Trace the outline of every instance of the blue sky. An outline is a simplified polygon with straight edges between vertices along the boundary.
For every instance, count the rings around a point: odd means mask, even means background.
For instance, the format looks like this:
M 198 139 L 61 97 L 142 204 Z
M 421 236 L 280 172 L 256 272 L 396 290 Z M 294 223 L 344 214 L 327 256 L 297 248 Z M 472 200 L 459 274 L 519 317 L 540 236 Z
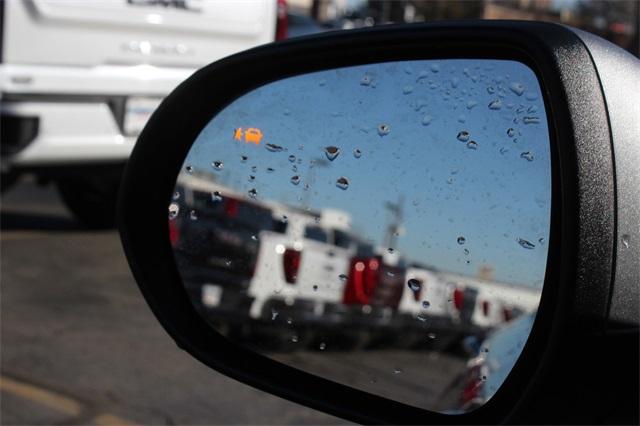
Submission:
M 205 127 L 192 148 L 184 164 L 215 175 L 218 180 L 244 193 L 255 187 L 259 199 L 273 199 L 293 205 L 320 209 L 330 207 L 350 212 L 356 233 L 382 244 L 389 213 L 382 206 L 403 197 L 405 235 L 400 235 L 396 248 L 409 258 L 445 270 L 474 275 L 481 265 L 491 265 L 500 281 L 539 287 L 543 281 L 547 254 L 551 195 L 549 138 L 540 88 L 534 73 L 522 63 L 499 60 L 427 60 L 377 64 L 345 68 L 302 75 L 266 85 L 234 101 Z M 265 136 L 260 146 L 234 141 L 233 130 L 238 127 L 259 127 Z M 341 148 L 341 154 L 326 166 L 309 169 L 311 160 L 324 158 L 323 148 L 332 145 Z M 466 131 L 477 144 L 475 151 L 456 138 L 460 131 Z M 334 183 L 344 175 L 350 182 L 348 190 L 340 190 Z M 272 153 L 264 147 L 268 143 L 281 145 L 286 151 Z M 536 245 L 533 249 L 524 249 L 517 241 L 519 237 Z M 390 132 L 383 137 L 377 132 L 381 123 L 390 126 Z M 214 172 L 211 161 L 223 161 L 224 169 Z M 296 186 L 289 181 L 298 174 L 303 182 Z M 488 105 L 499 99 L 500 109 L 490 109 Z M 354 148 L 363 151 L 359 159 L 353 155 Z M 465 236 L 465 245 L 458 245 L 457 237 Z M 304 192 L 304 184 L 309 183 L 309 195 Z M 296 164 L 289 161 L 289 155 L 296 156 Z M 241 162 L 241 155 L 250 157 L 246 163 Z M 255 182 L 249 182 L 249 175 L 255 175 Z

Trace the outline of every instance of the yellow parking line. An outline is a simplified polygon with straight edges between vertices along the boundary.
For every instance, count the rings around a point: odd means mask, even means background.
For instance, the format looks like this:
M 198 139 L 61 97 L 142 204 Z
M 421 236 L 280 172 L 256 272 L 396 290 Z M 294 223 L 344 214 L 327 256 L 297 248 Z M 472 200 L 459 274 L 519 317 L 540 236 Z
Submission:
M 75 417 L 79 416 L 82 411 L 82 406 L 77 402 L 69 398 L 41 388 L 28 384 L 16 381 L 12 379 L 2 376 L 0 379 L 0 390 L 18 396 L 43 405 L 52 409 Z
M 129 421 L 114 415 L 108 414 L 100 414 L 93 419 L 90 423 L 99 426 L 131 426 L 135 424 L 130 422 Z
M 73 399 L 39 387 L 12 379 L 4 376 L 0 376 L 0 391 L 8 393 L 20 397 L 47 407 L 51 409 L 77 418 L 83 413 L 83 406 Z M 93 425 L 102 426 L 132 426 L 135 424 L 113 414 L 103 413 L 94 417 L 89 423 Z

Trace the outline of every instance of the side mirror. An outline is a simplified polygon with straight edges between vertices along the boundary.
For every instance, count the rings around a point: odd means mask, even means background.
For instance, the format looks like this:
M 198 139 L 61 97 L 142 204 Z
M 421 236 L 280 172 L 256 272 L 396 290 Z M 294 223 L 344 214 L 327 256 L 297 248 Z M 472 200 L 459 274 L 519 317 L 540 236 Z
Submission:
M 640 199 L 638 102 L 640 67 L 638 60 L 594 36 L 554 24 L 508 21 L 393 26 L 317 36 L 260 47 L 214 63 L 189 78 L 164 101 L 142 132 L 126 171 L 120 198 L 120 228 L 125 251 L 139 286 L 154 313 L 179 346 L 210 367 L 253 386 L 348 419 L 366 423 L 591 422 L 615 410 L 623 421 L 637 419 L 638 384 L 624 369 L 638 369 Z

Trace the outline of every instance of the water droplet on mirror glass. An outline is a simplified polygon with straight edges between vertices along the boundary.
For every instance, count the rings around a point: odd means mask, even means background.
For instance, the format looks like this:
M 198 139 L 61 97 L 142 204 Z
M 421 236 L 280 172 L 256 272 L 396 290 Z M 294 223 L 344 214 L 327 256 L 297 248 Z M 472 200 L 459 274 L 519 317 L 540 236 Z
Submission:
M 324 351 L 326 348 L 326 343 L 322 342 L 319 345 L 319 350 Z
M 327 158 L 331 161 L 335 160 L 340 153 L 340 148 L 339 148 L 335 146 L 328 146 L 323 149 Z
M 408 85 L 403 88 L 403 94 L 408 95 L 406 94 L 411 94 L 413 91 L 413 86 L 409 85 Z
M 467 148 L 472 150 L 476 150 L 478 147 L 478 145 L 476 141 L 475 141 L 472 140 L 467 143 Z
M 534 92 L 530 91 L 525 92 L 525 96 L 526 100 L 530 101 L 534 101 L 538 99 L 538 95 Z
M 258 236 L 256 235 L 252 235 L 251 238 L 253 241 L 258 241 Z
M 469 249 L 465 248 L 463 251 L 465 255 L 469 255 L 470 253 Z
M 340 281 L 345 282 L 347 279 L 348 278 L 347 275 L 343 274 L 340 274 L 339 277 Z
M 273 152 L 280 152 L 284 150 L 285 149 L 281 146 L 271 143 L 267 143 L 265 146 L 268 151 Z
M 273 173 L 275 170 L 271 167 L 269 167 L 266 169 L 267 173 Z
M 313 291 L 317 291 L 318 289 L 318 285 L 313 285 Z
M 520 96 L 524 93 L 525 89 L 522 83 L 514 82 L 509 85 L 509 89 L 514 93 L 519 96 Z
M 370 86 L 372 82 L 372 78 L 370 75 L 366 74 L 364 74 L 361 79 L 360 81 L 360 85 L 365 86 Z
M 464 130 L 462 131 L 461 131 L 457 134 L 457 138 L 459 141 L 466 142 L 469 140 L 470 135 L 468 131 Z
M 189 174 L 193 173 L 194 169 L 192 166 L 186 166 L 186 169 L 187 173 L 191 173 Z
M 432 332 L 431 332 L 427 334 L 427 338 L 431 340 L 435 339 L 436 338 L 436 334 Z
M 486 89 L 489 94 L 491 94 L 495 93 L 495 88 L 492 86 L 488 86 L 487 89 Z
M 292 318 L 290 317 L 289 316 L 286 320 L 286 323 L 289 325 L 291 325 L 293 322 Z
M 271 320 L 273 321 L 277 319 L 275 318 L 277 318 L 279 314 L 275 309 L 271 309 Z
M 394 253 L 394 249 L 390 247 L 391 248 L 389 248 L 386 250 L 390 253 Z
M 252 166 L 251 169 L 252 172 L 257 172 L 258 169 L 257 166 Z
M 215 191 L 211 194 L 211 198 L 212 202 L 218 202 L 222 201 L 222 197 L 219 191 Z
M 346 190 L 349 186 L 349 182 L 347 178 L 345 177 L 341 177 L 337 179 L 336 184 L 337 187 L 343 190 Z
M 285 109 L 283 112 L 283 113 L 285 116 L 289 116 L 291 113 L 292 112 L 288 109 Z
M 356 148 L 355 150 L 354 148 L 353 154 L 356 159 L 360 158 L 362 156 L 362 152 L 361 150 Z
M 241 158 L 241 162 L 244 163 L 248 160 L 248 156 L 244 155 L 242 155 Z
M 196 220 L 198 219 L 197 214 L 195 210 L 191 210 L 189 216 L 191 220 Z
M 424 115 L 421 121 L 422 125 L 426 126 L 430 124 L 433 120 L 433 118 L 431 115 L 427 114 L 425 115 Z
M 172 220 L 176 218 L 178 216 L 179 212 L 180 209 L 178 204 L 176 203 L 171 203 L 168 208 L 168 215 L 170 220 Z
M 299 341 L 299 337 L 297 335 L 293 335 L 291 338 L 291 342 L 296 343 Z
M 427 315 L 419 314 L 414 317 L 421 322 L 426 322 L 428 319 Z
M 438 73 L 440 70 L 440 66 L 436 63 L 435 63 L 430 66 L 430 70 L 434 73 Z
M 531 116 L 527 116 L 522 118 L 522 120 L 524 124 L 539 124 L 540 122 L 540 118 L 538 117 Z
M 466 108 L 470 110 L 476 106 L 477 106 L 478 102 L 473 100 L 467 101 Z
M 222 161 L 213 161 L 211 164 L 213 168 L 217 171 L 219 171 L 223 169 L 224 165 Z
M 389 134 L 390 132 L 390 126 L 387 124 L 383 123 L 377 126 L 379 127 L 377 129 L 379 136 L 385 136 Z
M 540 237 L 538 240 L 538 241 L 540 244 L 544 244 L 545 240 L 545 238 L 544 237 Z
M 399 368 L 394 368 L 393 373 L 395 374 L 399 374 L 403 373 L 403 369 Z
M 497 110 L 501 109 L 502 105 L 502 101 L 499 99 L 495 99 L 488 104 L 488 108 L 492 110 Z
M 281 219 L 281 223 L 287 223 L 288 219 L 289 218 L 285 215 L 283 215 Z
M 255 176 L 253 175 L 249 175 L 248 180 L 249 182 L 253 182 L 255 180 Z
M 425 310 L 426 309 L 430 307 L 430 302 L 425 300 L 425 301 L 422 302 L 422 306 Z
M 178 200 L 180 198 L 180 194 L 177 190 L 176 193 L 175 191 L 172 197 L 173 200 Z
M 249 198 L 250 197 L 254 199 L 257 197 L 257 190 L 254 188 L 253 188 L 248 191 Z
M 295 155 L 289 155 L 288 160 L 293 163 L 294 161 L 295 163 L 296 159 Z
M 414 292 L 416 292 L 420 290 L 421 288 L 421 281 L 417 279 L 413 278 L 412 278 L 407 281 L 407 283 L 408 287 Z
M 387 271 L 386 274 L 386 275 L 390 277 L 394 277 L 395 275 L 395 273 L 391 271 Z
M 515 134 L 515 129 L 511 128 L 509 128 L 508 130 L 507 128 L 507 133 L 508 137 L 513 137 Z
M 461 245 L 465 244 L 466 240 L 467 239 L 463 236 L 459 236 L 457 239 L 457 243 L 460 245 Z
M 531 151 L 525 151 L 527 152 L 522 152 L 520 155 L 521 158 L 525 159 L 530 162 L 532 162 L 534 159 L 533 153 L 529 152 Z
M 535 247 L 536 246 L 532 243 L 522 238 L 517 238 L 517 241 L 520 246 L 526 249 L 534 249 Z
M 300 183 L 300 176 L 296 175 L 293 175 L 290 180 L 292 184 L 297 185 Z
M 630 245 L 630 235 L 627 234 L 623 234 L 621 238 L 621 241 L 625 249 L 628 249 Z

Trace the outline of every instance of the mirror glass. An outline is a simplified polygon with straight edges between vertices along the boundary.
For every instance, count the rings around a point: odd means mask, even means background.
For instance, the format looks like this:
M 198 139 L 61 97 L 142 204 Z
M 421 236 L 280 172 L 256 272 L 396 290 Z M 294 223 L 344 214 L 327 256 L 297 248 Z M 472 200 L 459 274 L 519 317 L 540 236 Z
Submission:
M 534 72 L 522 63 L 505 60 L 449 59 L 393 62 L 341 68 L 291 77 L 265 85 L 235 100 L 210 121 L 195 140 L 177 180 L 172 200 L 168 200 L 170 236 L 179 270 L 196 310 L 221 334 L 275 360 L 322 377 L 410 405 L 446 413 L 458 413 L 474 409 L 492 397 L 514 365 L 532 328 L 544 281 L 550 223 L 551 179 L 549 134 L 540 86 Z

